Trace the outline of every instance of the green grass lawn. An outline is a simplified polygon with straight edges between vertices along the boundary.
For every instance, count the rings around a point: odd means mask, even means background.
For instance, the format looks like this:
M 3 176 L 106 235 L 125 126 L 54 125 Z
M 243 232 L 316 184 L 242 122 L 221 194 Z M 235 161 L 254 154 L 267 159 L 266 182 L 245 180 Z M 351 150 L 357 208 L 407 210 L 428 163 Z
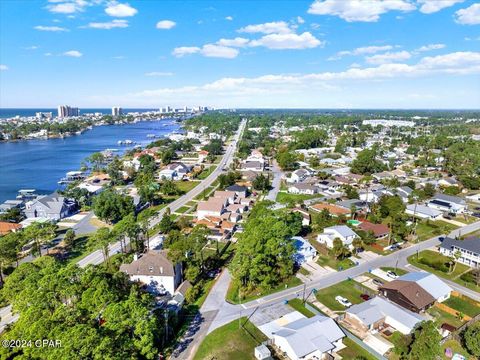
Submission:
M 344 359 L 352 359 L 352 360 L 358 357 L 364 358 L 366 360 L 376 360 L 376 358 L 367 351 L 357 344 L 352 340 L 346 337 L 343 340 L 343 342 L 347 347 L 339 351 L 338 354 Z
M 401 276 L 407 273 L 408 272 L 404 270 L 399 268 L 389 267 L 381 267 L 380 269 L 386 272 L 391 271 L 395 272 L 397 275 Z
M 288 305 L 293 308 L 293 309 L 298 311 L 304 315 L 309 318 L 315 316 L 315 314 L 311 311 L 306 308 L 303 304 L 302 300 L 298 298 L 293 299 L 288 301 Z
M 465 356 L 466 359 L 471 360 L 475 360 L 475 357 L 472 356 L 468 354 L 468 353 L 457 340 L 447 340 L 442 346 L 442 359 L 449 359 L 445 354 L 445 350 L 446 348 L 450 348 L 454 354 L 457 353 L 461 354 L 461 355 Z
M 324 255 L 319 255 L 317 262 L 319 265 L 324 266 L 328 266 L 334 269 L 335 270 L 340 270 L 340 267 L 343 271 L 344 270 L 352 267 L 356 265 L 349 259 L 338 260 L 333 257 L 334 256 Z
M 447 323 L 454 326 L 458 328 L 459 327 L 463 324 L 463 321 L 459 319 L 459 318 L 440 309 L 434 306 L 430 308 L 427 311 L 430 315 L 434 317 L 439 327 L 440 326 L 444 323 Z
M 442 234 L 448 234 L 453 230 L 459 228 L 452 224 L 442 221 L 428 222 L 426 221 L 418 223 L 416 232 L 418 237 L 418 241 L 423 241 Z
M 213 359 L 220 360 L 229 360 L 233 359 L 238 360 L 254 360 L 254 348 L 267 339 L 265 335 L 258 330 L 254 325 L 249 322 L 245 324 L 244 328 L 239 327 L 239 323 L 245 323 L 246 318 L 244 317 L 239 320 L 233 321 L 215 330 L 205 337 L 193 359 L 196 360 L 209 360 Z
M 298 271 L 301 274 L 305 276 L 311 275 L 310 274 L 310 272 L 304 268 L 302 267 L 300 267 Z
M 292 194 L 284 192 L 279 192 L 277 196 L 276 201 L 280 203 L 299 202 L 315 198 L 320 197 L 320 195 L 312 195 L 296 194 Z
M 359 296 L 365 292 L 358 289 L 358 287 L 363 287 L 352 280 L 346 280 L 336 284 L 327 288 L 319 290 L 316 294 L 317 300 L 332 310 L 337 311 L 341 311 L 347 309 L 334 299 L 338 295 L 342 296 L 346 298 L 353 304 L 358 304 L 364 301 Z
M 176 186 L 184 193 L 187 193 L 201 183 L 199 182 L 201 181 L 175 181 Z
M 182 213 L 182 214 L 186 212 L 190 207 L 188 206 L 184 206 L 180 208 L 176 211 L 174 212 L 178 213 Z
M 204 169 L 197 177 L 197 179 L 202 180 L 203 180 L 208 177 L 216 167 L 217 166 L 211 166 L 209 167 Z
M 435 251 L 425 250 L 419 253 L 418 259 L 416 254 L 409 256 L 407 259 L 409 263 L 419 268 L 432 273 L 436 275 L 453 281 L 459 284 L 475 291 L 480 292 L 480 286 L 468 281 L 462 280 L 461 275 L 471 270 L 468 266 L 458 263 L 456 265 L 455 270 L 451 273 L 448 272 L 448 264 L 451 260 L 450 258 L 442 255 Z M 422 257 L 427 263 L 422 263 Z M 435 267 L 431 264 L 436 264 Z
M 255 299 L 261 297 L 278 292 L 287 288 L 293 287 L 302 284 L 301 280 L 295 276 L 291 276 L 288 280 L 276 287 L 271 289 L 264 289 L 258 288 L 246 293 L 241 289 L 241 302 L 239 296 L 239 285 L 237 281 L 232 281 L 229 286 L 226 296 L 226 300 L 234 304 L 244 303 Z
M 465 297 L 454 297 L 452 296 L 444 302 L 444 304 L 468 316 L 473 317 L 480 313 L 480 308 L 479 304 L 472 299 Z

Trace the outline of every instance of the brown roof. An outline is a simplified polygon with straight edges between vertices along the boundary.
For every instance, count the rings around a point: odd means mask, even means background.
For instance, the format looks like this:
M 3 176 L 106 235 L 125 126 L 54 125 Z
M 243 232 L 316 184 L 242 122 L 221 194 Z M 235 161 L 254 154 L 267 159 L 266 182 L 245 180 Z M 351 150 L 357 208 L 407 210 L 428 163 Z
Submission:
M 198 202 L 197 209 L 197 211 L 212 211 L 221 212 L 223 209 L 225 204 L 225 200 L 221 198 L 210 198 L 206 201 L 202 201 Z
M 236 194 L 234 191 L 230 191 L 224 190 L 226 191 L 218 190 L 214 192 L 214 198 L 226 199 L 230 198 L 234 198 Z
M 394 280 L 390 282 L 383 285 L 380 289 L 381 292 L 384 289 L 396 291 L 401 294 L 407 299 L 418 309 L 422 309 L 427 306 L 435 302 L 435 298 L 426 291 L 419 285 L 417 283 L 408 281 L 400 280 Z
M 144 254 L 137 260 L 129 264 L 122 264 L 120 267 L 120 271 L 124 272 L 129 275 L 136 275 L 159 276 L 174 276 L 174 267 L 166 255 L 167 251 L 150 251 Z
M 371 231 L 373 232 L 375 237 L 379 237 L 384 235 L 389 234 L 390 231 L 387 225 L 383 224 L 376 224 L 366 221 L 361 223 L 358 227 L 362 230 L 367 232 Z
M 347 215 L 351 213 L 352 212 L 348 209 L 331 204 L 327 203 L 318 203 L 311 206 L 309 207 L 316 211 L 320 212 L 324 209 L 328 210 L 332 215 Z
M 23 227 L 22 226 L 22 225 L 15 223 L 5 222 L 1 221 L 0 224 L 0 235 L 5 235 L 10 232 L 13 231 L 15 231 Z

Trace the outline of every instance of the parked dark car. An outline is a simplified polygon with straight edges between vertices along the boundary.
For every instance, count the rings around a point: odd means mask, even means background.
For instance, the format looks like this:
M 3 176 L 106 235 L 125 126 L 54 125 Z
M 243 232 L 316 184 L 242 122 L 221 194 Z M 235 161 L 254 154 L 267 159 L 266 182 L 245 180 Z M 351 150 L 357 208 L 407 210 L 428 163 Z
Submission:
M 480 212 L 475 212 L 477 213 L 473 213 L 472 216 L 480 218 Z
M 367 294 L 361 294 L 360 297 L 365 301 L 367 301 L 371 299 L 371 297 Z
M 376 285 L 378 286 L 382 286 L 384 283 L 380 280 L 375 278 L 372 282 Z

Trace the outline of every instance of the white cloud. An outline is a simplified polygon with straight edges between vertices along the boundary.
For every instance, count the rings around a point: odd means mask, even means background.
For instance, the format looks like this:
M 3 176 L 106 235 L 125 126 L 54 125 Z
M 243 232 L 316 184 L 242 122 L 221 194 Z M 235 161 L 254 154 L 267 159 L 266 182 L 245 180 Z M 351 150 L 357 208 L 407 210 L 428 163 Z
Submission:
M 359 47 L 352 50 L 344 50 L 339 52 L 335 55 L 327 59 L 330 60 L 337 60 L 345 56 L 356 56 L 361 55 L 372 54 L 393 49 L 393 45 L 384 45 L 382 46 L 371 46 Z
M 167 29 L 165 30 L 171 29 L 176 26 L 176 22 L 169 20 L 164 20 L 157 22 L 156 27 L 158 29 Z
M 446 47 L 446 45 L 444 44 L 429 44 L 427 45 L 421 46 L 421 47 L 415 50 L 415 52 L 426 52 L 428 51 L 441 49 Z
M 134 16 L 138 11 L 127 3 L 119 3 L 115 1 L 111 1 L 113 2 L 108 3 L 108 5 L 105 9 L 105 11 L 109 16 L 116 17 L 127 17 Z
M 87 28 L 100 29 L 104 29 L 109 30 L 115 28 L 127 28 L 129 25 L 127 20 L 119 19 L 115 19 L 109 22 L 92 22 L 85 26 Z
M 398 52 L 388 52 L 384 54 L 378 54 L 366 57 L 365 59 L 367 63 L 374 64 L 386 64 L 398 62 L 402 61 L 407 60 L 411 58 L 411 54 L 407 51 L 400 51 Z
M 455 14 L 455 21 L 460 24 L 465 25 L 475 25 L 480 24 L 480 3 L 476 3 L 467 8 L 458 10 Z
M 465 37 L 464 40 L 467 41 L 480 41 L 480 36 L 478 37 L 473 37 L 475 38 L 469 37 Z
M 233 17 L 231 16 L 227 16 L 226 15 L 225 20 L 232 21 L 233 21 Z
M 427 14 L 429 14 L 437 12 L 445 8 L 450 7 L 458 3 L 462 3 L 466 0 L 417 0 L 417 3 L 421 5 L 419 9 L 420 12 Z
M 125 59 L 125 56 L 121 55 L 116 56 L 112 57 L 113 59 L 120 60 Z
M 260 24 L 246 26 L 238 30 L 238 32 L 249 33 L 260 33 L 269 34 L 276 33 L 283 34 L 292 32 L 292 30 L 286 22 L 282 21 L 278 21 L 276 22 L 272 22 Z
M 78 57 L 76 58 L 83 56 L 83 54 L 77 50 L 71 50 L 67 51 L 62 54 L 63 56 L 72 57 Z
M 43 56 L 47 56 L 48 57 L 54 55 L 52 53 L 48 52 L 43 54 L 45 55 Z
M 305 21 L 301 16 L 297 16 L 297 23 L 301 24 L 305 23 Z
M 212 44 L 207 44 L 202 47 L 202 48 L 200 52 L 203 56 L 210 57 L 215 57 L 231 59 L 237 57 L 239 53 L 237 49 L 225 46 Z
M 46 26 L 38 25 L 40 26 L 36 26 L 33 28 L 40 31 L 57 32 L 65 32 L 70 31 L 67 29 L 62 27 L 54 26 Z
M 188 47 L 184 46 L 182 47 L 178 47 L 173 50 L 172 54 L 177 57 L 184 57 L 182 56 L 198 53 L 201 49 L 198 47 Z
M 344 0 L 340 1 L 336 0 L 317 0 L 312 3 L 307 13 L 318 15 L 330 15 L 337 16 L 349 22 L 354 22 L 358 21 L 363 22 L 375 22 L 379 19 L 381 15 L 390 11 L 411 11 L 417 9 L 409 0 L 377 0 L 373 1 L 369 0 Z
M 150 77 L 163 77 L 172 76 L 175 74 L 171 72 L 148 72 L 143 75 Z
M 233 39 L 225 39 L 223 38 L 216 42 L 218 43 L 215 43 L 222 46 L 235 47 L 242 47 L 246 46 L 249 42 L 249 39 L 244 38 L 240 37 L 237 37 Z
M 33 45 L 31 46 L 23 47 L 23 49 L 28 50 L 35 50 L 39 48 L 39 46 Z
M 249 46 L 263 46 L 268 48 L 277 50 L 282 49 L 301 49 L 314 48 L 319 46 L 323 46 L 325 42 L 321 41 L 316 38 L 309 32 L 305 32 L 301 34 L 289 33 L 281 33 L 269 34 L 262 37 L 256 40 L 252 40 L 249 44 Z
M 9 69 L 10 68 L 6 65 L 2 64 L 0 64 L 0 71 L 5 71 Z
M 88 1 L 84 0 L 61 0 L 57 1 L 48 1 L 53 4 L 46 7 L 52 13 L 68 14 L 72 14 L 74 13 L 83 11 L 86 6 L 91 5 Z
M 186 55 L 196 54 L 200 54 L 206 57 L 214 57 L 232 59 L 238 56 L 239 52 L 237 49 L 231 47 L 214 44 L 205 44 L 202 48 L 198 47 L 178 47 L 173 50 L 172 54 L 177 57 L 182 57 Z

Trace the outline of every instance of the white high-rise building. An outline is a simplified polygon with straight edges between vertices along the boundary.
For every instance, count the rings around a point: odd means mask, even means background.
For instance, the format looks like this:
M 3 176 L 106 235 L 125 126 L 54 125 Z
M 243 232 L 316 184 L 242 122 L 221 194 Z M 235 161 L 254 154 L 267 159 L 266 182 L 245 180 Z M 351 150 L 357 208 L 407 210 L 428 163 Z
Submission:
M 76 116 L 79 116 L 79 109 L 75 107 L 71 107 L 67 105 L 62 105 L 58 106 L 58 117 L 61 118 Z
M 123 114 L 123 111 L 121 107 L 112 107 L 112 116 L 119 116 Z

